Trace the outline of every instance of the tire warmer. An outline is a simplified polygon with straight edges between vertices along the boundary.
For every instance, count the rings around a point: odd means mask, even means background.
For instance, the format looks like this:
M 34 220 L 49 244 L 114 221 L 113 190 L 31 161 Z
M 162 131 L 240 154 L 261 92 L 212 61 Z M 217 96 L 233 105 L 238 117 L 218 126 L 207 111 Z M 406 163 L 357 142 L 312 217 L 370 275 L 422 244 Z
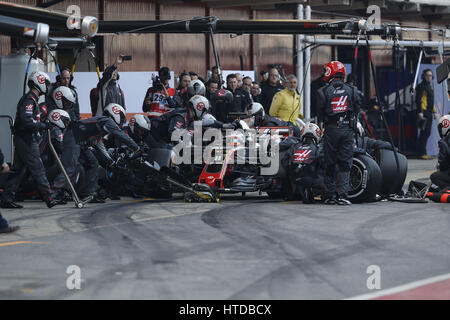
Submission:
M 434 202 L 446 203 L 450 203 L 450 188 L 447 188 L 442 191 L 437 193 L 429 192 L 427 193 L 427 197 Z

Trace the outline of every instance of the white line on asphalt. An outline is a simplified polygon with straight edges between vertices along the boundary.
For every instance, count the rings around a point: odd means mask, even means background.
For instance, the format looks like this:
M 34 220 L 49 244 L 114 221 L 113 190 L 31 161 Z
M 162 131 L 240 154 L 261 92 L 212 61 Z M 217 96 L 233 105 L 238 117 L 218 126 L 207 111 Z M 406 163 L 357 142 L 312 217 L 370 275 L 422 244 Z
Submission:
M 421 280 L 402 285 L 395 287 L 379 291 L 372 293 L 355 296 L 350 298 L 346 298 L 345 300 L 367 300 L 389 295 L 409 290 L 433 283 L 445 280 L 450 279 L 450 273 L 446 274 Z

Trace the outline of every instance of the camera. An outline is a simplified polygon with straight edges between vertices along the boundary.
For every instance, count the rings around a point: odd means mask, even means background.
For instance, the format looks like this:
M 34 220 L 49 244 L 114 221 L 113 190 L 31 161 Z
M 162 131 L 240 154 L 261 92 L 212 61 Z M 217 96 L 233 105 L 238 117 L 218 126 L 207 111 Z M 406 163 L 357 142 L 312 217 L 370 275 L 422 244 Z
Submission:
M 164 90 L 164 86 L 163 82 L 164 82 L 171 79 L 170 71 L 168 67 L 163 67 L 158 71 L 158 75 L 153 74 L 152 77 L 153 86 L 156 91 L 160 91 Z
M 164 87 L 161 81 L 160 77 L 154 74 L 152 76 L 152 84 L 155 91 L 160 91 L 164 90 Z

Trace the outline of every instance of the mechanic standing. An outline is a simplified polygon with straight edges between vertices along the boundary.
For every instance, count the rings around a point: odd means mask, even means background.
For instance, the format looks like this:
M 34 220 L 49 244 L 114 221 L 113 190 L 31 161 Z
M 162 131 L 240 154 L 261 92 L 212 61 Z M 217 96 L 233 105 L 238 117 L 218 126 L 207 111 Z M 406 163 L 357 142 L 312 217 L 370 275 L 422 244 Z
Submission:
M 118 68 L 123 62 L 124 55 L 120 54 L 116 59 L 115 63 L 104 70 L 102 77 L 97 85 L 98 100 L 97 108 L 94 110 L 92 110 L 93 116 L 102 116 L 105 107 L 110 104 L 113 103 L 121 105 L 126 110 L 125 103 L 125 99 L 124 94 L 120 87 L 117 83 L 120 77 L 118 72 Z
M 433 116 L 437 121 L 438 117 L 436 113 L 436 109 L 434 103 L 434 89 L 432 85 L 433 73 L 431 69 L 425 69 L 422 74 L 422 81 L 416 88 L 415 97 L 420 133 L 417 144 L 418 144 L 418 157 L 421 159 L 428 160 L 432 158 L 426 154 L 426 147 L 428 139 L 430 135 L 431 131 Z
M 54 196 L 47 179 L 45 169 L 42 162 L 39 149 L 40 131 L 46 130 L 49 126 L 45 123 L 40 121 L 40 114 L 38 102 L 40 96 L 47 93 L 50 82 L 49 76 L 45 72 L 35 71 L 29 76 L 28 83 L 30 91 L 21 98 L 17 106 L 17 110 L 14 125 L 14 144 L 15 148 L 13 166 L 4 191 L 1 196 L 1 208 L 22 208 L 22 206 L 13 202 L 15 193 L 18 188 L 23 177 L 23 166 L 27 167 L 28 171 L 32 176 L 41 195 L 49 208 L 61 203 L 53 197 Z
M 357 119 L 360 109 L 360 102 L 356 89 L 344 83 L 345 73 L 345 67 L 340 61 L 331 61 L 325 66 L 324 80 L 328 84 L 318 90 L 318 114 L 319 120 L 325 128 L 324 136 L 325 170 L 325 185 L 324 204 L 331 204 L 350 205 L 351 203 L 347 198 L 349 187 L 350 170 L 352 165 L 354 136 L 356 131 Z
M 17 226 L 9 226 L 9 225 L 6 219 L 4 219 L 0 211 L 0 233 L 10 233 L 14 232 L 20 228 Z M 9 172 L 9 168 L 8 164 L 4 162 L 4 156 L 0 148 L 0 160 L 1 168 L 0 173 L 5 174 Z

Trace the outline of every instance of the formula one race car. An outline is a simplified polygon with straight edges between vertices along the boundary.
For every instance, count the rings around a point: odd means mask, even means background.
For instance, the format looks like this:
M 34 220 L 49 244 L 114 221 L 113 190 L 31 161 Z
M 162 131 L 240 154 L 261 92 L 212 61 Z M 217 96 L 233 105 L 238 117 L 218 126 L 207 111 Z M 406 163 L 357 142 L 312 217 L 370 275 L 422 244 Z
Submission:
M 188 177 L 193 185 L 206 188 L 218 198 L 223 194 L 230 194 L 241 193 L 244 197 L 247 192 L 267 192 L 271 198 L 281 198 L 287 191 L 285 183 L 287 182 L 285 169 L 280 165 L 279 160 L 288 149 L 285 142 L 292 134 L 292 127 L 259 127 L 250 129 L 245 121 L 239 119 L 237 130 L 223 132 L 221 148 L 215 147 L 213 151 L 206 153 L 209 155 L 201 166 L 192 165 L 183 167 L 180 172 L 183 176 Z M 207 146 L 202 146 L 202 154 L 206 151 Z

